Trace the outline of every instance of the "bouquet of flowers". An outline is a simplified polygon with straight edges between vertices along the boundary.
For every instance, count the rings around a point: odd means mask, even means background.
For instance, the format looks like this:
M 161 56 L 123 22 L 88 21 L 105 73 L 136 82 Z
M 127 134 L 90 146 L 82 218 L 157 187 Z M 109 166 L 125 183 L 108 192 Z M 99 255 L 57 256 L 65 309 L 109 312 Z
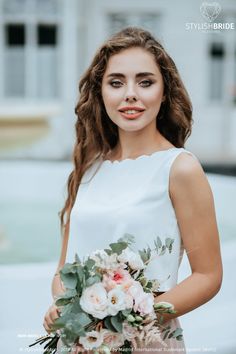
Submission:
M 152 250 L 148 247 L 135 253 L 131 246 L 134 241 L 134 236 L 126 234 L 115 243 L 111 243 L 107 249 L 97 250 L 91 254 L 82 262 L 76 254 L 74 263 L 66 263 L 60 271 L 61 280 L 66 290 L 64 294 L 55 301 L 60 310 L 60 317 L 54 321 L 51 333 L 35 341 L 31 346 L 37 344 L 44 344 L 44 354 L 55 353 L 60 342 L 60 354 L 76 351 L 78 353 L 88 350 L 92 350 L 96 353 L 109 353 L 113 350 L 130 351 L 141 346 L 146 346 L 153 342 L 159 341 L 165 346 L 164 340 L 171 337 L 182 341 L 182 328 L 177 328 L 172 332 L 169 326 L 164 327 L 162 313 L 176 313 L 172 304 L 165 302 L 155 303 L 154 299 L 159 287 L 158 279 L 150 280 L 146 278 L 144 272 L 152 257 Z M 171 252 L 174 240 L 166 238 L 164 245 L 158 236 L 154 242 L 155 246 L 154 251 L 160 256 L 167 251 Z

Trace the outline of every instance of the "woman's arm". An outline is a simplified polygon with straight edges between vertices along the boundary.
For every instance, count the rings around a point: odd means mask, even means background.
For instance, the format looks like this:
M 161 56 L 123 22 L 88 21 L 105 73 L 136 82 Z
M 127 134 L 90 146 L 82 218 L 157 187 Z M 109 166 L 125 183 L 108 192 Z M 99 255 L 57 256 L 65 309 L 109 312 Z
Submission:
M 67 247 L 69 234 L 69 226 L 70 225 L 66 226 L 62 240 L 61 252 L 59 262 L 56 271 L 52 280 L 51 289 L 53 298 L 56 299 L 56 297 L 64 293 L 65 292 L 65 288 L 64 288 L 62 283 L 60 279 L 60 275 L 59 273 L 60 269 L 64 266 L 66 258 Z
M 53 302 L 52 304 L 47 311 L 44 317 L 43 325 L 46 331 L 49 333 L 51 332 L 51 326 L 54 322 L 59 316 L 60 312 L 58 308 L 55 304 L 55 301 L 58 296 L 63 294 L 66 290 L 63 286 L 62 282 L 61 282 L 59 273 L 60 269 L 64 266 L 66 258 L 67 247 L 69 234 L 69 226 L 65 228 L 64 234 L 62 240 L 61 252 L 59 261 L 56 272 L 52 280 L 51 289 L 53 298 Z
M 210 300 L 220 290 L 222 279 L 222 264 L 220 252 L 219 237 L 215 213 L 214 202 L 212 192 L 203 170 L 199 162 L 191 156 L 185 153 L 178 156 L 172 166 L 170 176 L 170 195 L 176 215 L 182 239 L 190 264 L 192 274 L 172 289 L 156 298 L 156 302 L 165 301 L 172 303 L 177 311 L 176 315 L 164 315 L 165 321 L 171 318 L 183 315 Z

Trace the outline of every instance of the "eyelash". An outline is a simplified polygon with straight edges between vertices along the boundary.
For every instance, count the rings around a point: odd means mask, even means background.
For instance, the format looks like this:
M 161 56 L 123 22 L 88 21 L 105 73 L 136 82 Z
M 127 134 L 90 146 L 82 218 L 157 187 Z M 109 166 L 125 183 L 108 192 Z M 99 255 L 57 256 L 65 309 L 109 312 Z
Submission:
M 111 81 L 110 84 L 113 88 L 119 88 L 121 87 L 123 83 L 121 81 L 115 80 L 116 81 Z M 140 86 L 142 87 L 150 87 L 153 83 L 153 81 L 151 80 L 143 80 L 138 84 L 145 84 Z

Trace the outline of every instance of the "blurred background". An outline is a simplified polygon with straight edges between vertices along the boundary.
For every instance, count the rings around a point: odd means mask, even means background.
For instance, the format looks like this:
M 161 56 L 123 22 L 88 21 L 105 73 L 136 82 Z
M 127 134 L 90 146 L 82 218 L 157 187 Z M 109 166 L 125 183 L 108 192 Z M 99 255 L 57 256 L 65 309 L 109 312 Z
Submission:
M 236 180 L 236 2 L 232 0 L 202 2 L 197 0 L 149 0 L 143 1 L 129 0 L 18 0 L 0 0 L 0 282 L 1 286 L 0 313 L 0 347 L 3 354 L 13 354 L 40 350 L 35 348 L 28 349 L 27 345 L 44 332 L 42 325 L 44 315 L 51 302 L 50 284 L 59 256 L 61 240 L 58 213 L 63 205 L 67 177 L 72 168 L 71 157 L 74 142 L 75 106 L 78 96 L 78 83 L 81 75 L 90 62 L 97 47 L 114 32 L 128 25 L 141 26 L 151 31 L 162 43 L 175 62 L 192 100 L 194 111 L 193 132 L 185 146 L 198 157 L 207 175 L 213 191 L 220 234 L 225 275 L 221 292 L 209 303 L 181 318 L 188 352 L 216 352 L 222 354 L 232 354 L 236 352 L 236 307 L 235 302 L 236 286 L 233 274 L 236 264 L 236 220 L 235 216 Z M 211 23 L 221 24 L 234 23 L 234 29 L 203 29 Z M 185 255 L 180 270 L 180 280 L 190 272 Z

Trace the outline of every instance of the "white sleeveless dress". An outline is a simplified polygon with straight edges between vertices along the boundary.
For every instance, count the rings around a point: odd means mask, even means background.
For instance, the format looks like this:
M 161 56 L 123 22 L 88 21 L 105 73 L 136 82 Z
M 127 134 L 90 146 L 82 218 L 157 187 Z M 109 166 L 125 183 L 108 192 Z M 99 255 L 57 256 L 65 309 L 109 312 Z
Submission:
M 192 153 L 183 148 L 173 148 L 155 152 L 150 155 L 142 155 L 135 159 L 126 159 L 121 161 L 97 160 L 85 173 L 80 184 L 74 206 L 71 212 L 69 237 L 66 262 L 74 262 L 75 252 L 82 259 L 95 250 L 106 248 L 110 243 L 115 241 L 126 233 L 134 235 L 136 242 L 132 247 L 138 250 L 149 246 L 154 249 L 154 240 L 158 235 L 164 243 L 167 236 L 174 239 L 172 252 L 158 257 L 151 262 L 146 270 L 146 276 L 152 279 L 158 279 L 160 283 L 159 291 L 167 291 L 177 285 L 178 270 L 183 254 L 183 247 L 175 213 L 169 194 L 169 177 L 171 167 L 176 157 L 183 153 L 188 153 L 195 157 Z M 159 343 L 153 344 L 149 347 L 157 349 L 156 354 L 161 351 L 171 353 L 176 351 L 185 353 L 184 342 L 171 339 L 166 341 L 167 347 L 160 351 L 162 347 Z M 180 326 L 178 319 L 172 319 L 169 323 L 173 329 Z M 142 353 L 139 348 L 138 353 Z

